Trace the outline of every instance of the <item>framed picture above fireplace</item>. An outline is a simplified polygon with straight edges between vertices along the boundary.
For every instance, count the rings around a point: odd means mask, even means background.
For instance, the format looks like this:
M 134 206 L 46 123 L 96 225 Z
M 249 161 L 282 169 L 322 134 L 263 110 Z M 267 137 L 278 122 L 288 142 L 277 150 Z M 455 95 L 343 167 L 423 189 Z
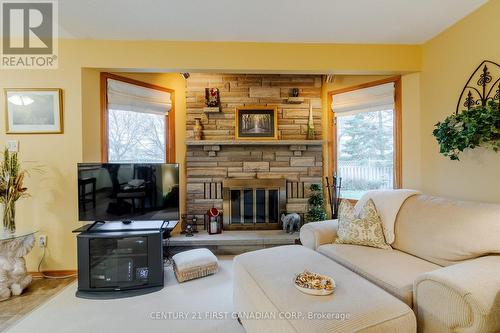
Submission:
M 255 107 L 244 107 L 236 108 L 235 123 L 235 137 L 237 140 L 244 139 L 267 139 L 274 140 L 278 139 L 277 122 L 277 111 L 276 107 L 262 107 L 259 106 Z

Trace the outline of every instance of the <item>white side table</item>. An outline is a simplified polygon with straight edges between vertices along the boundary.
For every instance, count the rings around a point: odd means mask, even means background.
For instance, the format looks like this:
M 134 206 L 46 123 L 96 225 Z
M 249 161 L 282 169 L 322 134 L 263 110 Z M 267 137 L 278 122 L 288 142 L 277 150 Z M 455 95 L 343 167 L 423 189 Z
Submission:
M 28 274 L 24 257 L 26 255 L 30 252 L 34 245 L 35 241 L 35 233 L 38 231 L 30 231 L 26 232 L 16 232 L 13 234 L 0 234 L 0 301 L 6 300 L 12 295 L 20 295 L 27 286 L 31 283 L 32 279 L 31 275 Z

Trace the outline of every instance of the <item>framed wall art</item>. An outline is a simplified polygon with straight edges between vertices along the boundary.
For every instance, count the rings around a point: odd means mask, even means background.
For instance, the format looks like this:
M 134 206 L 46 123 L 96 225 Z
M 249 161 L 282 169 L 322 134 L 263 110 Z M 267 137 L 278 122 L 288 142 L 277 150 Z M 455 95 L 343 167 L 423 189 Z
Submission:
M 63 133 L 63 110 L 62 89 L 54 88 L 29 88 L 25 89 L 15 88 L 5 88 L 6 130 L 7 134 L 52 134 Z
M 274 140 L 278 139 L 277 120 L 277 112 L 276 107 L 241 107 L 236 109 L 235 122 L 235 139 L 269 139 Z

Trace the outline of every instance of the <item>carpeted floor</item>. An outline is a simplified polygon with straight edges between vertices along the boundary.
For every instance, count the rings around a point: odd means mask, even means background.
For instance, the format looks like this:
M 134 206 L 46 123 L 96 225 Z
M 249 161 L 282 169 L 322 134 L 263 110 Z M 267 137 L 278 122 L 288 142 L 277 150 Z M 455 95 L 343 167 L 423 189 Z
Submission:
M 68 332 L 82 333 L 93 332 L 152 332 L 172 333 L 217 332 L 244 332 L 244 330 L 231 315 L 232 308 L 232 256 L 220 256 L 219 260 L 220 266 L 219 272 L 215 275 L 178 284 L 171 267 L 166 269 L 166 280 L 165 287 L 159 292 L 136 297 L 112 300 L 88 300 L 75 297 L 76 281 L 61 292 L 6 331 L 10 333 L 16 333 L 35 332 L 39 333 Z

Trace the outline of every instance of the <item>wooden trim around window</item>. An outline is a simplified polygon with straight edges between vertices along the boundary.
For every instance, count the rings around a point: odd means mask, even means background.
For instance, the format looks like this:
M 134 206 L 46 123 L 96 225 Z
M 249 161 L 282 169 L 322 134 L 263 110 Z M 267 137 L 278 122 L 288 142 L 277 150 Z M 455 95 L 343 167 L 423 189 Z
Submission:
M 337 174 L 337 165 L 336 160 L 337 160 L 335 152 L 337 144 L 337 130 L 336 125 L 335 114 L 331 107 L 333 99 L 334 92 L 328 92 L 328 96 L 327 100 L 328 104 L 327 106 L 328 110 L 328 125 L 327 131 L 328 139 L 327 137 L 328 152 L 328 156 L 329 166 L 328 175 L 333 181 L 333 175 Z
M 394 132 L 394 142 L 395 146 L 394 153 L 394 187 L 399 189 L 403 187 L 402 176 L 402 113 L 402 90 L 401 77 L 399 77 L 393 82 L 395 83 L 394 110 L 394 118 L 393 120 L 394 124 L 393 128 Z
M 175 163 L 175 90 L 152 84 L 109 73 L 101 72 L 100 78 L 101 122 L 100 120 L 101 126 L 101 158 L 103 163 L 108 162 L 108 135 L 107 137 L 108 129 L 107 100 L 107 78 L 128 83 L 148 88 L 167 92 L 171 94 L 171 109 L 166 117 L 166 126 L 165 130 L 166 158 L 166 163 Z
M 394 133 L 394 188 L 401 188 L 403 184 L 402 183 L 402 98 L 401 75 L 387 78 L 357 85 L 328 92 L 327 106 L 328 110 L 328 141 L 328 153 L 329 169 L 328 173 L 329 177 L 333 177 L 337 170 L 336 152 L 337 146 L 336 137 L 337 139 L 337 132 L 335 114 L 331 107 L 333 96 L 337 94 L 343 93 L 384 84 L 394 82 L 394 89 L 395 93 L 394 100 L 394 127 L 393 125 Z
M 101 134 L 100 132 L 101 140 L 101 161 L 104 163 L 108 162 L 108 135 L 107 137 L 108 129 L 107 104 L 107 83 L 108 73 L 101 73 L 100 78 L 100 89 L 101 111 L 100 124 Z

